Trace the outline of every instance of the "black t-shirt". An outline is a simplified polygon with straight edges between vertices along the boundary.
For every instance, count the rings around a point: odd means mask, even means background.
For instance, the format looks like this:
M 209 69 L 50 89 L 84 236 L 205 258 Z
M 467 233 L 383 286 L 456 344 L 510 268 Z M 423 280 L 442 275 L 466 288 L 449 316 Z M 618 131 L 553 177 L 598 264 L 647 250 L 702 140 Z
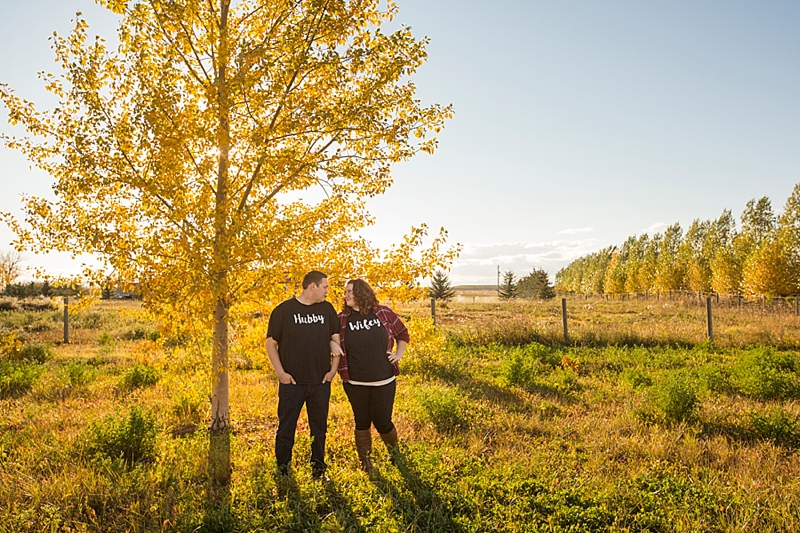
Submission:
M 339 333 L 339 323 L 337 314 L 331 303 L 327 301 L 306 305 L 293 298 L 279 304 L 272 313 L 270 317 L 267 336 L 273 338 L 278 344 L 279 357 L 284 370 L 292 376 L 297 384 L 313 384 L 322 383 L 323 377 L 330 370 L 331 356 L 330 345 L 331 335 Z
M 348 317 L 344 336 L 350 380 L 368 383 L 380 381 L 391 378 L 394 374 L 387 355 L 388 333 L 374 312 L 364 315 L 353 311 Z

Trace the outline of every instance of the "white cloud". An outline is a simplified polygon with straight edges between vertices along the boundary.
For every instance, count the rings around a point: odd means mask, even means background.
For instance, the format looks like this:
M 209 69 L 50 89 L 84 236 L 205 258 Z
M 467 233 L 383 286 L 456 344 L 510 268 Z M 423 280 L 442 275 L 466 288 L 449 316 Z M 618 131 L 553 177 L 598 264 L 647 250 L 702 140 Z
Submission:
M 667 228 L 670 224 L 662 222 L 656 222 L 649 227 L 642 230 L 645 233 L 651 235 L 662 232 Z
M 574 240 L 558 240 L 534 243 L 526 242 L 477 244 L 473 243 L 465 244 L 459 257 L 454 263 L 451 271 L 452 279 L 456 284 L 475 283 L 495 283 L 498 265 L 502 271 L 513 270 L 519 276 L 527 274 L 534 268 L 543 268 L 551 274 L 551 279 L 557 271 L 579 257 L 596 251 L 601 248 L 603 243 L 598 239 L 578 239 Z
M 595 228 L 589 227 L 585 228 L 571 228 L 562 230 L 556 233 L 559 234 L 563 234 L 570 235 L 593 232 Z

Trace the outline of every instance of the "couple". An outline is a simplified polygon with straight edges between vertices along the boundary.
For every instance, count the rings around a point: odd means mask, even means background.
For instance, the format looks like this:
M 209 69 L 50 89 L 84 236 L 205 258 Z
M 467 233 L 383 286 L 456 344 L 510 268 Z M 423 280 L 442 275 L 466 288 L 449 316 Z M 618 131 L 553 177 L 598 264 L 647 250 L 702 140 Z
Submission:
M 399 373 L 398 365 L 409 339 L 406 327 L 392 310 L 379 304 L 374 292 L 364 280 L 356 279 L 348 282 L 345 289 L 343 310 L 338 316 L 332 305 L 325 300 L 328 288 L 327 276 L 320 271 L 312 271 L 304 275 L 301 294 L 278 305 L 270 316 L 267 337 L 267 350 L 270 361 L 279 379 L 278 426 L 275 443 L 277 465 L 280 472 L 289 473 L 297 423 L 302 408 L 305 403 L 312 438 L 311 451 L 312 475 L 316 478 L 325 478 L 325 444 L 331 382 L 338 370 L 355 418 L 355 443 L 362 470 L 371 472 L 371 424 L 375 426 L 391 453 L 397 445 L 397 433 L 391 418 L 396 388 L 395 376 Z

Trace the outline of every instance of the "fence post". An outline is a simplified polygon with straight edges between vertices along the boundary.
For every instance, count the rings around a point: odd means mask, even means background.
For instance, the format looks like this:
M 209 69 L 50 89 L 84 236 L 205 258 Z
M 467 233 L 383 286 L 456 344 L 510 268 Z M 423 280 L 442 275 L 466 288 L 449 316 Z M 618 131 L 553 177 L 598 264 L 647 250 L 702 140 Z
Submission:
M 707 297 L 706 301 L 707 313 L 708 334 L 710 342 L 713 344 L 714 340 L 713 329 L 713 321 L 712 308 L 711 297 Z
M 431 305 L 431 314 L 433 321 L 434 328 L 436 325 L 436 302 L 435 298 L 431 298 L 430 307 Z
M 64 302 L 63 325 L 63 340 L 64 344 L 69 344 L 69 297 L 64 297 Z
M 562 320 L 563 324 L 564 342 L 565 344 L 569 344 L 568 326 L 567 321 L 567 303 L 566 298 L 562 298 Z

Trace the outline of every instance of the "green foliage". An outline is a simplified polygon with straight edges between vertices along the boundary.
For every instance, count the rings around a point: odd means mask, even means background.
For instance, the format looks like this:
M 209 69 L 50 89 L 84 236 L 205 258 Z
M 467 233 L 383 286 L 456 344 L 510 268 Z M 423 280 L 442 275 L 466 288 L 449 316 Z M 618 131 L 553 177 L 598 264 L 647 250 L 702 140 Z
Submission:
M 531 273 L 521 278 L 517 284 L 517 296 L 521 298 L 547 300 L 555 298 L 555 291 L 550 281 L 548 273 L 542 269 L 534 269 Z
M 206 411 L 208 402 L 207 398 L 203 398 L 201 394 L 194 390 L 186 390 L 178 392 L 173 398 L 171 409 L 176 423 L 176 427 L 195 426 L 199 424 L 203 417 Z
M 449 390 L 430 389 L 419 392 L 418 400 L 423 409 L 424 418 L 434 426 L 439 432 L 452 432 L 467 429 L 469 425 L 469 419 L 462 403 L 461 396 L 457 390 Z
M 145 413 L 139 406 L 133 406 L 125 416 L 110 416 L 90 426 L 86 439 L 88 452 L 95 455 L 103 455 L 113 459 L 121 459 L 128 465 L 138 462 L 154 460 L 156 453 L 156 439 L 158 432 L 158 427 L 154 415 Z
M 652 405 L 661 419 L 667 422 L 679 422 L 693 419 L 699 404 L 696 381 L 693 377 L 684 372 L 673 372 L 666 375 L 660 382 L 656 384 L 652 393 Z
M 455 291 L 452 287 L 448 276 L 446 272 L 442 270 L 437 270 L 433 275 L 431 279 L 431 285 L 428 291 L 429 298 L 433 298 L 445 302 L 450 301 L 455 295 Z
M 37 382 L 44 370 L 42 366 L 16 362 L 0 361 L 0 397 L 19 395 L 29 390 Z
M 653 383 L 652 377 L 638 368 L 626 368 L 622 374 L 622 378 L 624 382 L 635 388 L 650 387 Z
M 52 351 L 50 345 L 45 343 L 28 343 L 23 345 L 19 356 L 21 360 L 41 364 L 48 360 L 52 355 Z
M 555 369 L 547 379 L 547 383 L 551 385 L 555 390 L 561 393 L 566 394 L 572 393 L 580 390 L 580 386 L 576 372 L 571 369 L 565 369 L 560 367 Z
M 82 387 L 87 385 L 93 381 L 97 375 L 97 369 L 93 366 L 85 362 L 79 361 L 71 360 L 60 367 L 60 370 L 66 378 L 71 387 Z
M 774 409 L 765 413 L 759 412 L 753 412 L 749 414 L 750 423 L 753 433 L 759 438 L 772 441 L 780 445 L 795 447 L 800 445 L 800 416 L 794 416 L 781 409 Z
M 798 363 L 797 355 L 792 352 L 779 352 L 771 347 L 761 346 L 744 351 L 732 370 L 731 381 L 734 387 L 741 393 L 751 397 L 762 399 L 782 399 L 796 397 L 798 393 L 798 378 L 796 370 Z
M 503 275 L 503 281 L 500 285 L 498 295 L 501 300 L 509 300 L 515 298 L 517 295 L 517 284 L 515 275 L 513 270 L 508 270 Z
M 146 326 L 138 325 L 129 330 L 125 335 L 125 338 L 129 340 L 142 340 L 144 339 L 154 341 L 158 340 L 161 336 L 160 332 Z
M 151 365 L 142 363 L 138 363 L 128 370 L 123 376 L 122 383 L 125 388 L 132 389 L 155 385 L 160 378 L 160 373 L 156 368 Z
M 501 382 L 507 386 L 518 386 L 528 389 L 536 385 L 538 377 L 550 369 L 544 362 L 546 355 L 546 348 L 539 343 L 531 343 L 521 347 L 510 347 L 504 350 L 504 358 L 501 363 Z

